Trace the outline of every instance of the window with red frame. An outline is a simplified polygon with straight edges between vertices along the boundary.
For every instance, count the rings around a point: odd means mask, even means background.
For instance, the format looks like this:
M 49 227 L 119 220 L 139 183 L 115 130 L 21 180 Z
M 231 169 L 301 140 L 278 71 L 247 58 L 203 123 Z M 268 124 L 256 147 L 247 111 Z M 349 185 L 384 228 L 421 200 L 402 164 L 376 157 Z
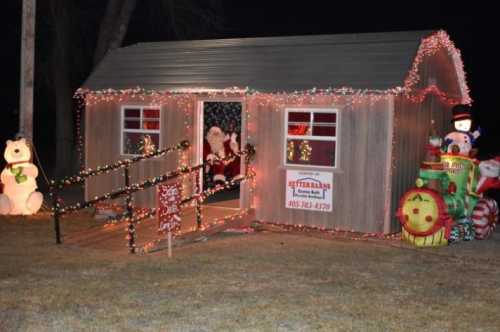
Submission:
M 144 138 L 148 135 L 151 139 L 153 145 L 154 144 L 155 148 L 159 148 L 160 140 L 160 107 L 144 106 L 122 106 L 122 123 L 121 127 L 122 131 L 121 140 L 121 153 L 124 155 L 139 155 L 143 153 Z
M 336 109 L 317 109 L 313 108 L 309 109 L 299 108 L 301 109 L 286 109 L 286 117 L 285 154 L 285 165 L 292 165 L 324 167 L 336 168 L 337 150 L 338 113 Z

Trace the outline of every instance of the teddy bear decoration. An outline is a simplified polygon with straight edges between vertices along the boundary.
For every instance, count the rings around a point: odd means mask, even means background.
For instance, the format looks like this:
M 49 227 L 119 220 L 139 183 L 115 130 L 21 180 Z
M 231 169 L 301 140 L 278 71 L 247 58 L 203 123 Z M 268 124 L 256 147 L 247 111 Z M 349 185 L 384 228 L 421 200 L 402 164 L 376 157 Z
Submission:
M 0 193 L 0 214 L 21 215 L 28 215 L 35 214 L 40 208 L 43 202 L 43 196 L 40 192 L 36 191 L 37 187 L 36 178 L 38 175 L 38 169 L 32 162 L 32 150 L 24 137 L 13 141 L 9 139 L 6 143 L 6 147 L 4 153 L 4 157 L 7 163 L 5 167 L 2 171 L 0 177 L 3 188 L 3 193 Z

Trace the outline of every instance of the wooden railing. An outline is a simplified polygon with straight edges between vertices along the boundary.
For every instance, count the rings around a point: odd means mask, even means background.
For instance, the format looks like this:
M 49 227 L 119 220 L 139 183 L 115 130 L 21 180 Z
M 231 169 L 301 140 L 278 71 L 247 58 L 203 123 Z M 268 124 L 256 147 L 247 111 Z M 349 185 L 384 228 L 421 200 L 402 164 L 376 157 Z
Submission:
M 183 141 L 175 146 L 144 155 L 128 159 L 119 160 L 113 164 L 93 169 L 84 170 L 73 176 L 67 177 L 58 181 L 51 181 L 50 190 L 50 194 L 52 198 L 55 235 L 57 244 L 61 243 L 60 217 L 66 214 L 93 206 L 100 202 L 121 197 L 125 197 L 125 212 L 113 218 L 116 221 L 127 221 L 128 242 L 128 246 L 131 253 L 135 253 L 135 224 L 141 220 L 149 218 L 155 215 L 157 209 L 150 209 L 149 211 L 138 216 L 134 216 L 134 212 L 132 200 L 132 194 L 156 186 L 160 184 L 177 178 L 182 175 L 197 172 L 205 167 L 208 163 L 203 163 L 193 166 L 183 166 L 175 170 L 147 180 L 132 184 L 130 182 L 129 166 L 144 160 L 163 156 L 168 153 L 178 150 L 186 150 L 191 144 L 187 141 Z M 83 183 L 87 178 L 111 172 L 123 168 L 125 181 L 124 187 L 116 189 L 106 194 L 87 200 L 70 205 L 62 205 L 59 194 L 61 190 L 72 185 Z M 203 191 L 197 185 L 195 193 L 181 201 L 181 207 L 195 199 L 196 202 L 196 220 L 198 229 L 202 225 L 201 214 L 201 198 L 219 191 L 230 189 L 243 181 L 254 177 L 253 171 L 250 171 L 249 164 L 255 153 L 255 149 L 252 145 L 248 144 L 243 151 L 239 152 L 240 157 L 245 157 L 245 172 L 244 176 L 225 182 L 223 186 L 217 186 L 209 190 Z M 232 157 L 228 156 L 220 161 L 227 160 Z

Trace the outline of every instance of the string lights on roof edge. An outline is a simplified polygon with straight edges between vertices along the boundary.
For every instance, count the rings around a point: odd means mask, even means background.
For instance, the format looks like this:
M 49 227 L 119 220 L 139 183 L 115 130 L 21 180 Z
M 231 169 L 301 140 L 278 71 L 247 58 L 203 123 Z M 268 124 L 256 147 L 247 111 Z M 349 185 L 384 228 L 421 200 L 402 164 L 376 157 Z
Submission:
M 390 96 L 405 96 L 411 101 L 417 103 L 423 101 L 428 94 L 434 94 L 443 102 L 451 105 L 472 103 L 460 50 L 456 48 L 446 31 L 440 30 L 422 40 L 419 47 L 411 68 L 404 82 L 404 87 L 399 86 L 387 89 L 357 89 L 350 87 L 330 88 L 322 89 L 314 87 L 307 90 L 289 92 L 285 91 L 269 92 L 263 92 L 250 88 L 231 87 L 223 89 L 203 88 L 197 88 L 170 90 L 157 90 L 138 87 L 126 89 L 113 89 L 91 90 L 84 88 L 79 88 L 73 96 L 83 104 L 89 106 L 94 105 L 99 102 L 119 102 L 131 98 L 140 101 L 147 101 L 152 105 L 162 105 L 169 99 L 190 98 L 192 94 L 207 97 L 261 97 L 272 101 L 272 99 L 285 99 L 281 102 L 285 102 L 290 98 L 300 98 L 320 96 L 352 96 L 352 103 L 356 103 L 356 98 L 369 95 L 380 99 Z M 425 58 L 433 55 L 443 49 L 449 54 L 457 71 L 462 98 L 458 99 L 449 96 L 436 85 L 430 85 L 421 89 L 416 89 L 421 80 L 419 72 L 419 67 Z

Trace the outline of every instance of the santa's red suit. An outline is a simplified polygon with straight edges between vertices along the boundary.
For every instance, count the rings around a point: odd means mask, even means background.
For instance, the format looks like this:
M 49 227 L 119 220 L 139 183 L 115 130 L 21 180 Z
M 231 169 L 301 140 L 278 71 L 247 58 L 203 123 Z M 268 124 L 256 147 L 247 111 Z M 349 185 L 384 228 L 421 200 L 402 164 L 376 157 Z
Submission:
M 479 164 L 479 168 L 481 176 L 477 184 L 476 193 L 481 194 L 492 189 L 500 189 L 500 157 L 496 157 L 496 158 L 488 160 L 482 161 Z
M 230 135 L 225 135 L 219 127 L 211 127 L 206 136 L 204 141 L 203 156 L 204 161 L 207 163 L 206 172 L 211 173 L 214 182 L 229 180 L 240 174 L 240 168 L 239 145 L 237 139 L 237 135 L 234 133 Z

